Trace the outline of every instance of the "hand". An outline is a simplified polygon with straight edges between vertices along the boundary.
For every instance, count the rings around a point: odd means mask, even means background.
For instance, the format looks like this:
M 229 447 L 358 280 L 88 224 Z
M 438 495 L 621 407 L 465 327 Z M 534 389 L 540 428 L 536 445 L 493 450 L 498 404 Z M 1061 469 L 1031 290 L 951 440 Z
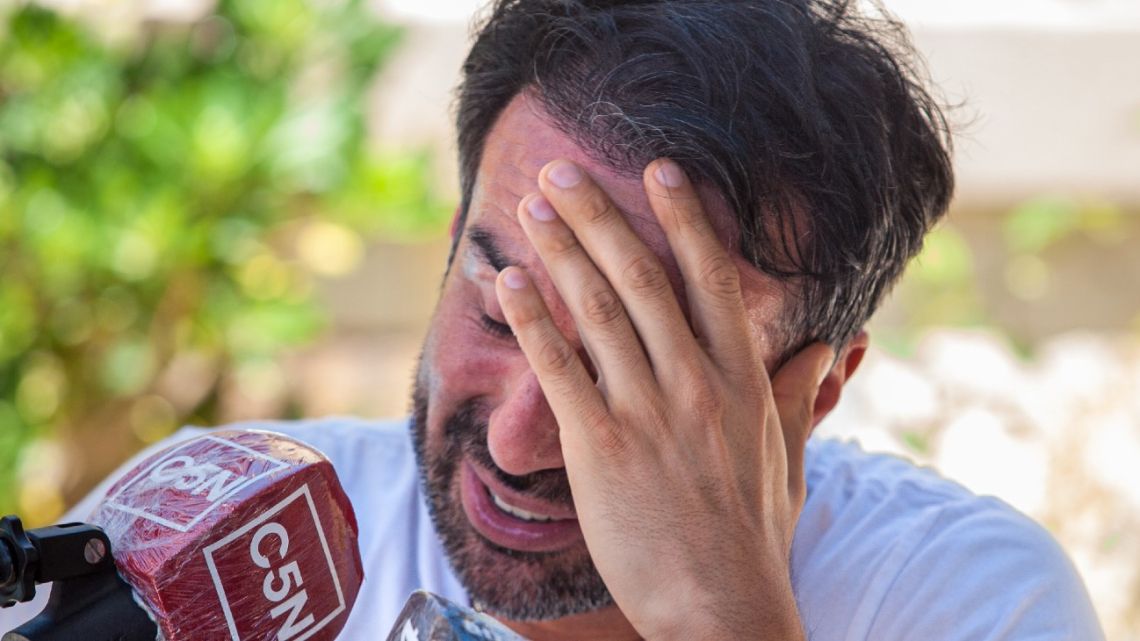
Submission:
M 520 202 L 519 219 L 571 315 L 598 376 L 596 381 L 558 328 L 534 285 L 518 266 L 502 271 L 496 289 L 504 311 L 558 421 L 563 456 L 585 542 L 597 568 L 629 623 L 646 639 L 803 638 L 790 582 L 789 558 L 793 532 L 804 499 L 803 456 L 819 383 L 834 357 L 827 345 L 813 344 L 794 357 L 770 380 L 746 315 L 739 271 L 706 217 L 695 190 L 674 162 L 659 159 L 647 167 L 644 176 L 649 201 L 680 267 L 690 312 L 687 320 L 660 261 L 635 234 L 605 194 L 583 171 L 575 185 L 561 189 L 550 180 L 550 172 L 577 169 L 565 160 L 550 163 L 539 176 L 541 191 Z

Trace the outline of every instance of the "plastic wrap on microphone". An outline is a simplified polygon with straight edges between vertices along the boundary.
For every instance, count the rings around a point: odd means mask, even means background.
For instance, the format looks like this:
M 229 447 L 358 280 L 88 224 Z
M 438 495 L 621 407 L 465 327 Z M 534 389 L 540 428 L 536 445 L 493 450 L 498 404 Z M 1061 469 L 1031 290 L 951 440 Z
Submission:
M 487 615 L 450 601 L 432 593 L 420 590 L 410 596 L 388 636 L 386 641 L 526 641 L 526 639 Z
M 219 431 L 174 445 L 146 459 L 117 482 L 93 514 L 92 522 L 103 527 L 112 541 L 117 569 L 158 624 L 163 637 L 169 641 L 204 639 L 302 641 L 331 641 L 342 629 L 362 584 L 363 572 L 357 541 L 358 526 L 353 511 L 328 459 L 312 447 L 284 435 L 261 431 Z

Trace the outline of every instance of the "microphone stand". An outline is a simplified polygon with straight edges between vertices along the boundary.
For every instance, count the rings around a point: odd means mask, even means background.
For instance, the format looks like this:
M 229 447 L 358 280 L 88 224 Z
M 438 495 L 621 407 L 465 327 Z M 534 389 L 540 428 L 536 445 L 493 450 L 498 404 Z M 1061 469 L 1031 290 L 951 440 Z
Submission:
M 25 531 L 19 518 L 15 516 L 0 517 L 0 606 L 7 607 L 32 600 L 36 593 L 36 585 L 53 582 L 48 604 L 40 614 L 20 627 L 3 635 L 0 641 L 64 641 L 78 639 L 93 641 L 155 641 L 158 635 L 157 627 L 142 607 L 135 602 L 130 586 L 118 575 L 111 552 L 111 544 L 105 532 L 97 526 L 81 523 L 69 523 Z

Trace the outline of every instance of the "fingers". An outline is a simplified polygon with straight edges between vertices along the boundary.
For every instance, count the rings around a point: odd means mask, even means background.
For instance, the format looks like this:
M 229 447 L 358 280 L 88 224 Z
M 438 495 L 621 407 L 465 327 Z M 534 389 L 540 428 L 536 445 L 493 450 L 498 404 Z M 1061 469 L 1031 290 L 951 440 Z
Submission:
M 788 456 L 788 479 L 797 486 L 792 488 L 798 494 L 802 494 L 802 485 L 804 477 L 803 464 L 804 449 L 813 424 L 814 408 L 820 385 L 830 370 L 835 358 L 835 352 L 825 343 L 813 343 L 795 355 L 776 372 L 772 379 L 772 392 Z
M 682 271 L 693 329 L 714 363 L 730 374 L 741 375 L 753 371 L 757 366 L 742 295 L 740 274 L 730 255 L 721 242 L 703 208 L 694 187 L 677 164 L 669 160 L 661 159 L 649 164 L 644 173 L 644 182 L 651 206 L 660 222 Z
M 701 363 L 710 361 L 731 378 L 755 380 L 760 364 L 744 305 L 739 271 L 703 210 L 696 190 L 673 161 L 657 160 L 645 169 L 645 186 L 650 202 L 680 266 L 690 306 L 690 318 L 685 319 L 668 277 L 656 255 L 637 236 L 611 200 L 579 167 L 564 159 L 546 165 L 538 177 L 543 194 L 529 196 L 520 203 L 519 219 L 573 316 L 585 346 L 603 379 L 611 383 L 654 380 L 667 387 L 688 378 Z
M 496 283 L 496 292 L 507 320 L 514 331 L 518 342 L 537 378 L 549 405 L 560 425 L 574 424 L 578 421 L 565 421 L 565 417 L 580 417 L 588 423 L 601 423 L 608 412 L 605 402 L 588 371 L 575 351 L 555 325 L 545 304 L 523 269 L 509 266 L 499 274 Z
M 592 263 L 616 293 L 642 344 L 653 370 L 659 374 L 680 362 L 689 362 L 700 356 L 692 337 L 692 331 L 683 314 L 667 274 L 659 259 L 634 232 L 608 196 L 585 173 L 568 161 L 555 161 L 544 168 L 539 178 L 543 193 L 585 250 L 581 256 Z M 587 322 L 586 333 L 593 331 Z
M 652 372 L 643 349 L 622 302 L 575 235 L 545 198 L 536 194 L 523 199 L 520 203 L 518 215 L 519 221 L 543 262 L 575 321 L 583 344 L 599 374 L 599 379 L 606 388 L 620 394 L 638 396 L 645 387 L 644 382 L 653 380 Z

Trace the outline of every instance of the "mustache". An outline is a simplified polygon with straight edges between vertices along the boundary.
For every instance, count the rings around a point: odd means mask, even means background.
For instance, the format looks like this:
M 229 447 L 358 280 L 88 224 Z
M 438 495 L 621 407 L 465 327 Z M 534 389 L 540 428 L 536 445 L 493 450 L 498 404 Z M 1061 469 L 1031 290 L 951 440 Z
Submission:
M 514 491 L 532 496 L 549 502 L 569 505 L 573 503 L 569 482 L 564 470 L 542 470 L 520 476 L 505 473 L 495 463 L 488 446 L 488 422 L 484 417 L 488 415 L 483 406 L 476 398 L 463 403 L 444 426 L 444 435 L 450 451 L 454 448 L 454 454 L 464 454 L 486 470 L 490 471 L 501 484 Z

